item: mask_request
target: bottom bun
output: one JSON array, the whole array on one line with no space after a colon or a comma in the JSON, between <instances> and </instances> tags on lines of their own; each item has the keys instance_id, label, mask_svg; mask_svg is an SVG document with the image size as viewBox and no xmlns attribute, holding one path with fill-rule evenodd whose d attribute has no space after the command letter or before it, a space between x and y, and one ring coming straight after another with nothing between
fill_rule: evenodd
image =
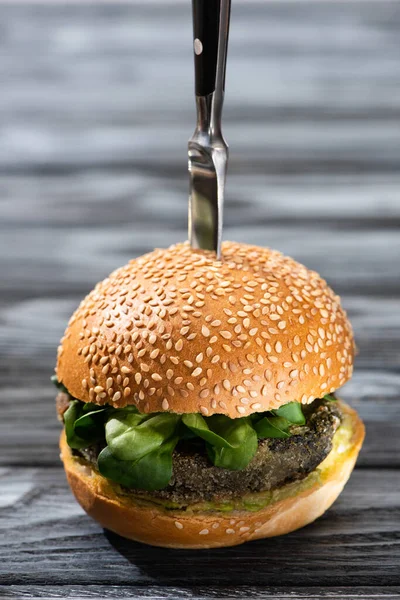
<instances>
[{"instance_id":1,"label":"bottom bun","mask_svg":"<svg viewBox=\"0 0 400 600\"><path fill-rule=\"evenodd\" d=\"M103 477L87 463L72 454L63 432L60 440L61 454L69 484L77 500L86 512L104 527L124 537L152 545L173 548L189 548L196 549L233 546L252 540L285 534L307 525L323 514L340 494L352 471L364 438L364 425L356 412L341 401L340 403L344 416L344 422L335 435L333 450L318 468L303 481L288 484L272 495L268 505L256 511L236 510L230 512L212 511L172 510L140 501L133 496L119 493L119 487Z\"/></svg>"}]
</instances>

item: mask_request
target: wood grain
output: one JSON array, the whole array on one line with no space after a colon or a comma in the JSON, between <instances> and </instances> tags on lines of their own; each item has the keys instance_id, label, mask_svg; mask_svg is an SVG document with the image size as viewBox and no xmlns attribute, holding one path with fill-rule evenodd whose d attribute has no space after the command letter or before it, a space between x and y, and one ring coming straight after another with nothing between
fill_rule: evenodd
<instances>
[{"instance_id":1,"label":"wood grain","mask_svg":"<svg viewBox=\"0 0 400 600\"><path fill-rule=\"evenodd\" d=\"M51 586L51 591L49 596L49 586L32 585L32 586L13 585L9 586L0 586L1 598L40 598L44 600L50 598L66 598L76 600L86 598L101 600L116 598L120 600L135 598L166 600L231 600L254 599L259 600L272 599L279 599L302 600L308 598L315 600L321 600L327 598L353 600L359 599L368 600L375 600L379 598L400 599L400 591L398 587L388 586L384 588L371 586L354 588L350 591L345 587L335 587L323 588L312 586L306 589L270 586L264 588L252 586L231 587L227 586L201 586L181 587L173 586L169 587L148 585L142 587L138 586L133 589L129 586L88 585L82 586L71 585L59 586Z\"/></svg>"},{"instance_id":2,"label":"wood grain","mask_svg":"<svg viewBox=\"0 0 400 600\"><path fill-rule=\"evenodd\" d=\"M155 598L163 599L260 598L400 598L400 190L400 3L396 0L329 2L318 0L266 2L236 0L233 4L223 129L230 147L224 238L275 247L320 272L340 295L353 324L359 351L354 379L342 389L343 398L357 408L367 425L367 436L356 470L340 499L320 521L289 536L211 552L168 551L130 543L102 530L81 511L68 489L58 458L58 432L50 375L54 366L56 346L70 313L97 281L136 255L186 239L186 144L194 126L194 109L190 2L180 0L122 3L6 3L0 2L0 598Z\"/></svg>"},{"instance_id":3,"label":"wood grain","mask_svg":"<svg viewBox=\"0 0 400 600\"><path fill-rule=\"evenodd\" d=\"M0 422L0 465L28 466L53 466L59 464L58 455L58 439L61 427L56 418L54 402L56 392L51 383L44 386L34 385L30 387L0 388L0 401L3 411L3 416ZM390 375L383 371L371 373L367 371L357 371L353 381L343 388L341 396L351 402L365 422L367 434L357 465L363 467L400 468L400 410L399 393L400 375ZM18 422L18 444L15 443L15 426ZM42 378L47 379L46 372ZM29 414L28 418L22 417Z\"/></svg>"},{"instance_id":4,"label":"wood grain","mask_svg":"<svg viewBox=\"0 0 400 600\"><path fill-rule=\"evenodd\" d=\"M243 586L237 587L222 586L218 587L212 586L170 587L147 585L142 587L138 586L133 589L129 586L88 585L82 586L71 585L59 586L51 586L51 593L48 586L32 585L33 586L13 585L9 586L0 586L1 598L40 598L44 600L48 598L67 598L76 600L86 598L101 600L112 598L116 598L120 600L135 598L166 600L231 600L254 599L258 600L271 599L279 599L302 600L308 598L315 600L330 598L352 600L360 599L367 600L375 600L379 598L400 599L400 592L398 587L388 586L384 588L371 586L353 588L350 593L347 587L332 587L328 588L310 587L306 589L270 586L266 587Z\"/></svg>"},{"instance_id":5,"label":"wood grain","mask_svg":"<svg viewBox=\"0 0 400 600\"><path fill-rule=\"evenodd\" d=\"M63 474L59 468L37 469L3 469L1 481L5 490L4 503L0 518L0 526L7 536L0 544L0 579L2 583L67 585L73 576L73 584L106 584L127 585L133 582L137 585L201 585L252 586L281 585L283 573L286 586L315 585L329 586L353 584L383 586L400 584L399 562L400 554L400 473L389 470L357 470L334 507L314 524L285 537L250 543L239 547L209 551L188 552L153 548L124 540L111 533L104 534L100 527L86 516L66 488Z\"/></svg>"}]
</instances>

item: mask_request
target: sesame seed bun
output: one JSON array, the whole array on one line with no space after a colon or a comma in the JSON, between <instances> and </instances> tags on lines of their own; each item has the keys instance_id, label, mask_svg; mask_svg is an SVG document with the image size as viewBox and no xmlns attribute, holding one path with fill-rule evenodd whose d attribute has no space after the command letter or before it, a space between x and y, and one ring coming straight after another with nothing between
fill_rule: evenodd
<instances>
[{"instance_id":1,"label":"sesame seed bun","mask_svg":"<svg viewBox=\"0 0 400 600\"><path fill-rule=\"evenodd\" d=\"M210 548L237 545L251 540L282 535L307 525L323 514L340 494L352 471L364 438L364 426L357 413L342 402L341 407L350 424L350 437L344 451L340 446L319 466L320 476L306 489L300 484L290 484L292 493L255 512L238 510L227 513L215 511L201 512L180 511L140 505L127 495L120 495L110 483L82 459L74 457L66 441L64 431L61 437L61 454L68 481L77 500L87 513L104 527L124 537L152 545L173 548Z\"/></svg>"},{"instance_id":2,"label":"sesame seed bun","mask_svg":"<svg viewBox=\"0 0 400 600\"><path fill-rule=\"evenodd\" d=\"M81 400L118 407L134 403L141 412L171 411L178 413L199 412L206 416L219 412L233 418L276 408L291 401L306 403L334 391L351 377L354 349L352 329L338 298L317 273L274 250L226 241L222 246L222 257L219 262L211 252L194 250L186 243L149 253L116 270L86 297L72 317L59 347L57 376L73 396Z\"/></svg>"}]
</instances>

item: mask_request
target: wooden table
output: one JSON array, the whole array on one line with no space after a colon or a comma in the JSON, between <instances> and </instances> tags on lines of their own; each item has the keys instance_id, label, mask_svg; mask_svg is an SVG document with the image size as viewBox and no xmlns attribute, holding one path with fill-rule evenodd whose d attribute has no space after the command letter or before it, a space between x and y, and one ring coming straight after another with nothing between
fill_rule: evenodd
<instances>
[{"instance_id":1,"label":"wooden table","mask_svg":"<svg viewBox=\"0 0 400 600\"><path fill-rule=\"evenodd\" d=\"M354 324L359 353L354 378L343 390L343 397L355 406L367 424L367 437L355 473L335 506L315 524L285 537L217 551L174 551L141 546L105 532L81 511L67 487L59 460L53 389L49 381L55 359L55 349L67 319L82 296L113 269L147 250L185 239L187 190L186 143L194 126L190 1L163 0L139 3L0 5L0 398L0 598L220 598L400 598L400 231L400 3L381 0L370 2L261 2L233 0L224 130L231 148L224 238L272 245L322 273L340 294Z\"/></svg>"}]
</instances>

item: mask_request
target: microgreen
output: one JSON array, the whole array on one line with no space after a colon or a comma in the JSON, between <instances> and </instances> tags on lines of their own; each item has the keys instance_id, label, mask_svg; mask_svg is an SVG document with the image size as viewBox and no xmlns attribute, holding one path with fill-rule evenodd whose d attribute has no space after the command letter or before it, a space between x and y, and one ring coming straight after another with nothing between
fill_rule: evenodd
<instances>
[{"instance_id":1,"label":"microgreen","mask_svg":"<svg viewBox=\"0 0 400 600\"><path fill-rule=\"evenodd\" d=\"M58 379L56 375L52 375L50 379L53 384L54 385L61 391L68 394L68 390L67 389L62 383L58 381Z\"/></svg>"},{"instance_id":2,"label":"microgreen","mask_svg":"<svg viewBox=\"0 0 400 600\"><path fill-rule=\"evenodd\" d=\"M208 417L195 413L181 415L167 412L146 414L140 413L135 406L116 409L109 405L100 406L71 398L69 407L64 414L64 419L67 441L71 448L76 449L86 448L97 442L105 443L106 447L98 455L98 468L102 475L127 487L149 490L162 489L167 486L172 476L172 454L177 444L181 441L185 443L202 442L211 463L220 468L232 470L241 470L247 467L257 451L258 439L271 438L289 438L292 434L292 427L305 425L306 420L300 403L292 402L268 412L256 413L248 417L232 419L224 415L215 415ZM53 377L53 384L67 393L66 388ZM336 401L335 397L328 394L324 398L329 401Z\"/></svg>"},{"instance_id":3,"label":"microgreen","mask_svg":"<svg viewBox=\"0 0 400 600\"><path fill-rule=\"evenodd\" d=\"M210 444L219 448L233 448L232 444L226 439L214 431L211 430L204 417L197 413L190 413L182 416L183 423L195 434Z\"/></svg>"},{"instance_id":4,"label":"microgreen","mask_svg":"<svg viewBox=\"0 0 400 600\"><path fill-rule=\"evenodd\" d=\"M326 394L324 397L325 400L335 402L337 401L337 398L331 394Z\"/></svg>"},{"instance_id":5,"label":"microgreen","mask_svg":"<svg viewBox=\"0 0 400 600\"><path fill-rule=\"evenodd\" d=\"M106 477L129 488L138 488L150 491L162 489L167 486L172 476L172 453L178 441L177 436L162 444L156 449L135 461L118 460L113 454L108 446L102 450L98 458L98 467L101 474Z\"/></svg>"},{"instance_id":6,"label":"microgreen","mask_svg":"<svg viewBox=\"0 0 400 600\"><path fill-rule=\"evenodd\" d=\"M230 447L219 447L211 444L207 444L207 452L209 457L215 466L232 470L240 470L245 468L249 463L255 454L258 446L257 437L257 433L253 428L250 418L245 418L231 419L223 415L215 415L209 418L210 426L219 436L223 438L229 443Z\"/></svg>"},{"instance_id":7,"label":"microgreen","mask_svg":"<svg viewBox=\"0 0 400 600\"><path fill-rule=\"evenodd\" d=\"M137 414L126 412L123 409L115 412L107 422L105 428L106 440L111 452L116 459L124 461L135 461L156 450L170 438L174 433L180 419L179 415L173 413Z\"/></svg>"}]
</instances>

